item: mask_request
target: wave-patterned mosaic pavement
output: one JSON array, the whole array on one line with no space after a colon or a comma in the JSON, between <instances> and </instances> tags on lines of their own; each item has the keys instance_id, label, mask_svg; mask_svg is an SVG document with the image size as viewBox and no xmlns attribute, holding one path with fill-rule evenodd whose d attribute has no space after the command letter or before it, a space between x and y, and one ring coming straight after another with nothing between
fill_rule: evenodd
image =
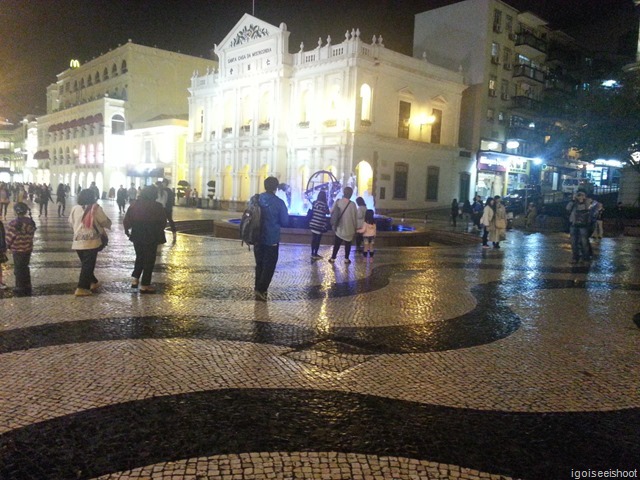
<instances>
[{"instance_id":1,"label":"wave-patterned mosaic pavement","mask_svg":"<svg viewBox=\"0 0 640 480\"><path fill-rule=\"evenodd\" d=\"M32 264L33 297L14 297L10 290L0 293L0 479L9 479L379 479L562 479L579 470L634 470L640 465L640 241L632 238L607 238L594 245L597 257L591 265L572 266L567 235L512 232L499 251L472 246L379 249L373 262L357 257L351 265L310 262L308 246L283 244L268 303L253 299L253 255L235 241L183 235L160 249L154 280L159 293L141 296L128 286L134 255L114 204L102 202L115 223L109 246L99 257L96 274L104 286L93 297L73 297L80 262L70 248L71 231L64 218L39 219ZM213 216L214 212L177 209L177 219ZM6 281L12 286L12 274L4 264Z\"/></svg>"}]
</instances>

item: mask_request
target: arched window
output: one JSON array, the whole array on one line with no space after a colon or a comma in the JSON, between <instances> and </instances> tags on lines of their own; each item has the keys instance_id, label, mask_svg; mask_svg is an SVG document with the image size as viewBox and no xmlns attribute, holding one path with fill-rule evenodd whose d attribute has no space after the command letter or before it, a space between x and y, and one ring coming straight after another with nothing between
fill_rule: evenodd
<instances>
[{"instance_id":1,"label":"arched window","mask_svg":"<svg viewBox=\"0 0 640 480\"><path fill-rule=\"evenodd\" d=\"M271 104L270 99L271 99L271 95L269 91L264 91L260 97L259 110L259 127L261 130L265 130L269 129L270 125Z\"/></svg>"},{"instance_id":2,"label":"arched window","mask_svg":"<svg viewBox=\"0 0 640 480\"><path fill-rule=\"evenodd\" d=\"M87 163L93 164L94 162L95 164L95 148L94 144L89 144L88 153Z\"/></svg>"},{"instance_id":3,"label":"arched window","mask_svg":"<svg viewBox=\"0 0 640 480\"><path fill-rule=\"evenodd\" d=\"M97 151L96 160L98 164L103 164L104 162L104 147L102 142L99 142L97 147Z\"/></svg>"},{"instance_id":4,"label":"arched window","mask_svg":"<svg viewBox=\"0 0 640 480\"><path fill-rule=\"evenodd\" d=\"M90 74L87 78L87 86L91 86L93 84L92 80L92 76Z\"/></svg>"},{"instance_id":5,"label":"arched window","mask_svg":"<svg viewBox=\"0 0 640 480\"><path fill-rule=\"evenodd\" d=\"M78 83L76 79L74 82L73 90L74 92L78 90Z\"/></svg>"},{"instance_id":6,"label":"arched window","mask_svg":"<svg viewBox=\"0 0 640 480\"><path fill-rule=\"evenodd\" d=\"M369 122L370 125L371 117L371 89L369 85L365 83L361 86L360 91L361 106L360 117L361 122Z\"/></svg>"},{"instance_id":7,"label":"arched window","mask_svg":"<svg viewBox=\"0 0 640 480\"><path fill-rule=\"evenodd\" d=\"M118 75L118 70L116 64L114 63L112 67L111 73L112 71L112 76L114 76L114 77Z\"/></svg>"},{"instance_id":8,"label":"arched window","mask_svg":"<svg viewBox=\"0 0 640 480\"><path fill-rule=\"evenodd\" d=\"M96 72L95 77L95 82L96 84L100 83L100 77L99 72Z\"/></svg>"},{"instance_id":9,"label":"arched window","mask_svg":"<svg viewBox=\"0 0 640 480\"><path fill-rule=\"evenodd\" d=\"M87 163L87 159L86 154L87 156L87 150L85 145L84 144L80 146L79 154L79 158L78 160L80 164L85 164Z\"/></svg>"},{"instance_id":10,"label":"arched window","mask_svg":"<svg viewBox=\"0 0 640 480\"><path fill-rule=\"evenodd\" d=\"M126 60L123 60L121 64L121 73L123 74L127 72L128 71L127 67L127 63Z\"/></svg>"},{"instance_id":11,"label":"arched window","mask_svg":"<svg viewBox=\"0 0 640 480\"><path fill-rule=\"evenodd\" d=\"M80 89L84 89L85 87L85 81L83 77L80 82Z\"/></svg>"},{"instance_id":12,"label":"arched window","mask_svg":"<svg viewBox=\"0 0 640 480\"><path fill-rule=\"evenodd\" d=\"M103 73L102 79L103 81L108 79L109 77L109 73L107 68L105 66Z\"/></svg>"},{"instance_id":13,"label":"arched window","mask_svg":"<svg viewBox=\"0 0 640 480\"><path fill-rule=\"evenodd\" d=\"M117 135L124 135L125 131L125 122L124 118L120 115L114 115L111 120L111 126L112 134Z\"/></svg>"}]
</instances>

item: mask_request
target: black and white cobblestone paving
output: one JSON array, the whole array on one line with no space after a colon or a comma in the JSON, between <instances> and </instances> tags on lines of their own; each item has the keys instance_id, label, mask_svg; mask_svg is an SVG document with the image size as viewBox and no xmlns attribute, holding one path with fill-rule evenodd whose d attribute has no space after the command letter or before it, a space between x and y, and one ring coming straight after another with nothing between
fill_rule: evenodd
<instances>
[{"instance_id":1,"label":"black and white cobblestone paving","mask_svg":"<svg viewBox=\"0 0 640 480\"><path fill-rule=\"evenodd\" d=\"M160 249L154 280L158 294L141 296L128 286L134 256L115 206L105 201L103 206L115 222L109 247L100 254L96 273L103 285L93 297L74 298L80 260L70 249L71 231L63 217L39 218L32 264L33 297L14 297L10 289L0 293L0 479L212 479L216 480L255 479L570 479L574 470L640 469L640 241L632 238L606 238L594 246L597 257L591 265L570 266L570 248L566 234L511 232L501 251L481 250L479 246L379 249L373 262L357 256L351 265L309 262L309 246L281 245L279 265L266 303L253 301L253 256L236 241L184 235ZM177 208L176 219L209 218L217 213ZM6 284L13 285L12 272L3 264Z\"/></svg>"}]
</instances>

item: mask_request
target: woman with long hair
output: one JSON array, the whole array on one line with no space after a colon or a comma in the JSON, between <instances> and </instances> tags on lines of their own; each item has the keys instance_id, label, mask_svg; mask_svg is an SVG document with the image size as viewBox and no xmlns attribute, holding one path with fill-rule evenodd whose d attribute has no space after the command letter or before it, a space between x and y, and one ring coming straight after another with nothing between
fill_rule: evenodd
<instances>
[{"instance_id":1,"label":"woman with long hair","mask_svg":"<svg viewBox=\"0 0 640 480\"><path fill-rule=\"evenodd\" d=\"M112 223L103 210L96 202L95 193L89 189L84 189L78 195L77 200L78 204L72 209L68 220L73 229L73 236L72 249L76 251L81 263L81 269L78 283L74 296L88 296L97 290L100 284L94 273L98 252L103 249L102 235L106 234L105 229L110 229Z\"/></svg>"},{"instance_id":2,"label":"woman with long hair","mask_svg":"<svg viewBox=\"0 0 640 480\"><path fill-rule=\"evenodd\" d=\"M316 260L322 258L318 253L323 233L327 231L327 214L330 212L327 204L327 195L325 191L319 191L317 198L312 205L312 209L311 218L309 222L309 227L312 233L311 252L311 259Z\"/></svg>"}]
</instances>

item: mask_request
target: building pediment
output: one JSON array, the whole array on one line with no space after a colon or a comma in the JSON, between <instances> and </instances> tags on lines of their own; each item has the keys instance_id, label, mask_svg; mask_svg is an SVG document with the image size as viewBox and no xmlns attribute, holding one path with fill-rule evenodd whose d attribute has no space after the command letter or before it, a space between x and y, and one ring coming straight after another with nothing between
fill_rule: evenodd
<instances>
[{"instance_id":1,"label":"building pediment","mask_svg":"<svg viewBox=\"0 0 640 480\"><path fill-rule=\"evenodd\" d=\"M215 47L216 53L230 49L247 45L257 40L263 39L279 32L280 29L249 14L244 14L240 21L234 26L220 44Z\"/></svg>"},{"instance_id":2,"label":"building pediment","mask_svg":"<svg viewBox=\"0 0 640 480\"><path fill-rule=\"evenodd\" d=\"M448 103L448 102L445 97L442 96L442 95L439 95L432 97L431 102L443 105L447 105Z\"/></svg>"},{"instance_id":3,"label":"building pediment","mask_svg":"<svg viewBox=\"0 0 640 480\"><path fill-rule=\"evenodd\" d=\"M413 92L410 88L406 87L404 87L398 91L398 95L400 96L412 98L414 97L414 93Z\"/></svg>"}]
</instances>

